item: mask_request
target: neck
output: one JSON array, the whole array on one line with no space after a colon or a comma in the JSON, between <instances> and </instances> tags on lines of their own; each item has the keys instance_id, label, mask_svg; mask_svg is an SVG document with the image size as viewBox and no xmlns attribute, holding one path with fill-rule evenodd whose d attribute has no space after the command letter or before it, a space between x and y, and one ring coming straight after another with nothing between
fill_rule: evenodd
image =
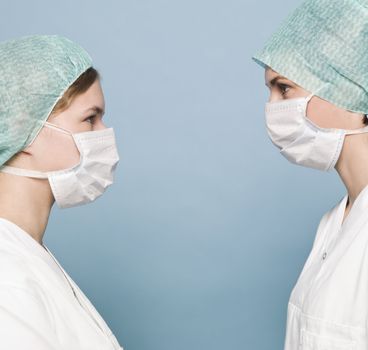
<instances>
[{"instance_id":1,"label":"neck","mask_svg":"<svg viewBox=\"0 0 368 350\"><path fill-rule=\"evenodd\" d=\"M31 235L36 241L42 245L42 240L47 224L52 205L54 201L49 184L47 179L38 179L3 173L0 172L0 217L9 220Z\"/></svg>"},{"instance_id":2,"label":"neck","mask_svg":"<svg viewBox=\"0 0 368 350\"><path fill-rule=\"evenodd\" d=\"M351 207L361 191L368 185L368 140L366 134L359 134L357 135L346 135L343 148L339 159L335 167L347 190L349 198L349 207Z\"/></svg>"}]
</instances>

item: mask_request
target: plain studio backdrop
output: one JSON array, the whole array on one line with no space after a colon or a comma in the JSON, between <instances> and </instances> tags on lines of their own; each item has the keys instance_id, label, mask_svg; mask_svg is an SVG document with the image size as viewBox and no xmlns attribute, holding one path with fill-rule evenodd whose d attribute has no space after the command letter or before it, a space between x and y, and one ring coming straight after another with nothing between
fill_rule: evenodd
<instances>
[{"instance_id":1,"label":"plain studio backdrop","mask_svg":"<svg viewBox=\"0 0 368 350\"><path fill-rule=\"evenodd\" d=\"M106 103L106 124L115 128L121 160L116 173L116 183L96 202L82 207L60 210L54 206L44 241L106 320L125 350L198 350L279 349L283 347L288 298L310 250L320 218L346 193L336 172L326 173L293 165L280 155L267 136L264 123L264 104L268 98L263 69L251 60L251 55L260 48L289 12L300 4L301 0L267 1L221 0L39 1L12 0L0 4L0 40L30 34L61 34L77 42L89 52L101 74Z\"/></svg>"}]
</instances>

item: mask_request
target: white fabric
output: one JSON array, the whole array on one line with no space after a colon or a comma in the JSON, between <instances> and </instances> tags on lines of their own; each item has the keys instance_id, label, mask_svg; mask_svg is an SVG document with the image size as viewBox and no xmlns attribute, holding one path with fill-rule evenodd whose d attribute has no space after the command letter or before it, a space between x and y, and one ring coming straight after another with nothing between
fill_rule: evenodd
<instances>
[{"instance_id":1,"label":"white fabric","mask_svg":"<svg viewBox=\"0 0 368 350\"><path fill-rule=\"evenodd\" d=\"M26 350L113 350L122 349L112 332L97 311L71 278L63 269L47 247L44 248L26 232L15 224L0 217L0 349Z\"/></svg>"},{"instance_id":2,"label":"white fabric","mask_svg":"<svg viewBox=\"0 0 368 350\"><path fill-rule=\"evenodd\" d=\"M345 219L343 219L348 198L346 194L342 200L322 217L309 255L290 295L288 306L284 350L368 350L368 185L359 194Z\"/></svg>"}]
</instances>

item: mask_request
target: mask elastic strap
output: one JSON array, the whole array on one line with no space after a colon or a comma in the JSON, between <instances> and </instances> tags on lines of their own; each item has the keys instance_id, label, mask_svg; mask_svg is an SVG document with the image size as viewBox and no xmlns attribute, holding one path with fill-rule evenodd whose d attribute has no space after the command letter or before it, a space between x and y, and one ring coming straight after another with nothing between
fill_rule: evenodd
<instances>
[{"instance_id":1,"label":"mask elastic strap","mask_svg":"<svg viewBox=\"0 0 368 350\"><path fill-rule=\"evenodd\" d=\"M34 170L20 168L4 165L0 167L0 172L8 173L9 174L28 177L42 179L47 179L48 177L48 173ZM72 135L72 133L66 129L63 128L54 124L45 121L44 126L61 132L68 135Z\"/></svg>"},{"instance_id":2,"label":"mask elastic strap","mask_svg":"<svg viewBox=\"0 0 368 350\"><path fill-rule=\"evenodd\" d=\"M44 127L45 126L52 129L59 131L65 134L72 135L72 133L66 129L64 129L64 128L48 122L47 121L44 123Z\"/></svg>"},{"instance_id":3,"label":"mask elastic strap","mask_svg":"<svg viewBox=\"0 0 368 350\"><path fill-rule=\"evenodd\" d=\"M4 165L0 167L0 172L2 172L15 175L29 177L41 179L46 179L48 178L48 174L43 172L33 170L25 169L9 166Z\"/></svg>"},{"instance_id":4,"label":"mask elastic strap","mask_svg":"<svg viewBox=\"0 0 368 350\"><path fill-rule=\"evenodd\" d=\"M305 98L307 103L308 102L309 102L311 98L316 94L314 93L312 93Z\"/></svg>"},{"instance_id":5,"label":"mask elastic strap","mask_svg":"<svg viewBox=\"0 0 368 350\"><path fill-rule=\"evenodd\" d=\"M368 125L362 128L350 130L345 130L345 135L349 135L356 134L364 133L368 132Z\"/></svg>"},{"instance_id":6,"label":"mask elastic strap","mask_svg":"<svg viewBox=\"0 0 368 350\"><path fill-rule=\"evenodd\" d=\"M316 89L316 90L306 97L306 101L308 102L312 97L316 95L316 93L323 89L324 87L325 86L320 86L320 87Z\"/></svg>"}]
</instances>

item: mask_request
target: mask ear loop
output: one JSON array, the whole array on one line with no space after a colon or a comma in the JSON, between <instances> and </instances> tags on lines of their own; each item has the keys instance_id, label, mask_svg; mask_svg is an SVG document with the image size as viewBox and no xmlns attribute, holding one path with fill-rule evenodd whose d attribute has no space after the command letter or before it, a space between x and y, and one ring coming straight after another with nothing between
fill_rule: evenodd
<instances>
[{"instance_id":1,"label":"mask ear loop","mask_svg":"<svg viewBox=\"0 0 368 350\"><path fill-rule=\"evenodd\" d=\"M317 95L316 94L316 93L323 89L324 86L320 86L320 87L316 89L316 90L306 97L306 101L309 102L312 97Z\"/></svg>"},{"instance_id":2,"label":"mask ear loop","mask_svg":"<svg viewBox=\"0 0 368 350\"><path fill-rule=\"evenodd\" d=\"M23 176L34 178L43 179L47 179L48 177L48 173L50 172L43 172L35 170L26 169L14 167L12 166L3 165L1 166L0 167L0 171L6 173L14 175ZM66 129L63 128L49 122L45 121L44 126L61 132L68 135L72 135L72 133ZM33 142L35 138L34 138L31 143L33 143Z\"/></svg>"},{"instance_id":3,"label":"mask ear loop","mask_svg":"<svg viewBox=\"0 0 368 350\"><path fill-rule=\"evenodd\" d=\"M315 96L317 95L315 94L324 88L324 86L320 86L320 87L315 90L315 91L311 93L306 97L305 98L305 115L306 119L316 126L319 127L313 123L307 116L307 107L308 103L314 95Z\"/></svg>"},{"instance_id":4,"label":"mask ear loop","mask_svg":"<svg viewBox=\"0 0 368 350\"><path fill-rule=\"evenodd\" d=\"M315 97L315 93L312 93L305 98L307 103L308 102L309 102L314 95Z\"/></svg>"},{"instance_id":5,"label":"mask ear loop","mask_svg":"<svg viewBox=\"0 0 368 350\"><path fill-rule=\"evenodd\" d=\"M44 126L48 127L48 128L56 130L68 135L72 135L72 133L66 129L64 129L64 128L48 122L46 121L44 124Z\"/></svg>"},{"instance_id":6,"label":"mask ear loop","mask_svg":"<svg viewBox=\"0 0 368 350\"><path fill-rule=\"evenodd\" d=\"M14 175L22 176L40 179L46 179L48 178L48 174L40 171L33 170L20 168L4 165L0 166L0 171L6 173Z\"/></svg>"},{"instance_id":7,"label":"mask ear loop","mask_svg":"<svg viewBox=\"0 0 368 350\"><path fill-rule=\"evenodd\" d=\"M46 121L44 121L40 129L36 134L28 145L29 146L31 146L35 140L42 128L43 127L47 127L55 130L58 131L62 132L69 135L72 135L72 133L68 130L54 124L50 123Z\"/></svg>"},{"instance_id":8,"label":"mask ear loop","mask_svg":"<svg viewBox=\"0 0 368 350\"><path fill-rule=\"evenodd\" d=\"M365 126L361 128L356 129L348 130L345 129L345 135L350 135L364 133L368 132L368 125Z\"/></svg>"}]
</instances>

